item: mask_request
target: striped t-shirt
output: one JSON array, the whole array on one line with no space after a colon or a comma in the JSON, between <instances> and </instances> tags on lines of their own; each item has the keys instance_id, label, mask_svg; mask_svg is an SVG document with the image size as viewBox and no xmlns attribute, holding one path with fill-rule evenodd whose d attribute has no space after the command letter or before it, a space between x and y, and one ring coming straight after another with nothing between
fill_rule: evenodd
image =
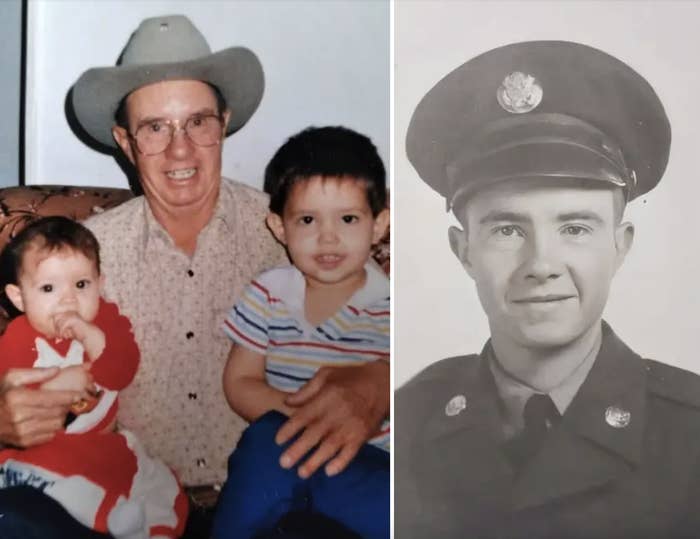
<instances>
[{"instance_id":1,"label":"striped t-shirt","mask_svg":"<svg viewBox=\"0 0 700 539\"><path fill-rule=\"evenodd\" d=\"M365 285L354 294L346 304L327 320L315 328L306 321L304 313L305 281L303 274L294 266L276 268L260 275L245 289L238 302L229 313L223 327L227 335L235 342L266 357L266 381L272 387L289 392L296 391L312 378L318 369L324 366L346 366L381 359L389 360L390 338L390 314L389 281L381 270L369 262L366 266L367 276ZM383 425L380 433L369 442L383 449L389 450L389 425L387 420Z\"/></svg>"}]
</instances>

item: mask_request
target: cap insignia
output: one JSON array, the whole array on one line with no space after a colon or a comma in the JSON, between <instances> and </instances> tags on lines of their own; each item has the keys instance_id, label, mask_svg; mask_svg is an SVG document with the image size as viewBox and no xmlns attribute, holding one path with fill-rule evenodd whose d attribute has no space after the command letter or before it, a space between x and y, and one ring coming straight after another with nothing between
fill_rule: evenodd
<instances>
[{"instance_id":1,"label":"cap insignia","mask_svg":"<svg viewBox=\"0 0 700 539\"><path fill-rule=\"evenodd\" d=\"M531 111L539 105L543 96L543 90L539 82L534 76L517 71L507 75L497 90L497 99L501 107L508 112L516 114L526 113Z\"/></svg>"}]
</instances>

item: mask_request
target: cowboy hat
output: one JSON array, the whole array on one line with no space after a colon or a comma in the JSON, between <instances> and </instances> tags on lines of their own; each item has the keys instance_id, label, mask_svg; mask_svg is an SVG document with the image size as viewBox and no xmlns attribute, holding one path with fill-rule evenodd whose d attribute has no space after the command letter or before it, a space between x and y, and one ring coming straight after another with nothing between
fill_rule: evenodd
<instances>
[{"instance_id":1,"label":"cowboy hat","mask_svg":"<svg viewBox=\"0 0 700 539\"><path fill-rule=\"evenodd\" d=\"M116 148L111 130L115 122L115 114L123 98L140 87L165 80L199 80L212 84L221 92L231 113L227 134L231 134L241 128L254 113L262 97L264 86L264 74L257 56L247 48L233 47L212 54L211 50L203 36L187 17L179 15L150 18L143 20L126 45L115 67L92 68L83 73L73 86L72 97L73 106L77 120L89 135L101 143Z\"/></svg>"}]
</instances>

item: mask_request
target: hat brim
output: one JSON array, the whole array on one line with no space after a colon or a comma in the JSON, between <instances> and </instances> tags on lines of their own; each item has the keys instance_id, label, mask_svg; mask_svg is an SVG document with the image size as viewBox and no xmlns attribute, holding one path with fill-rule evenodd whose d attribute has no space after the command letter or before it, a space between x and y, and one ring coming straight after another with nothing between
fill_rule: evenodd
<instances>
[{"instance_id":1,"label":"hat brim","mask_svg":"<svg viewBox=\"0 0 700 539\"><path fill-rule=\"evenodd\" d=\"M487 186L507 181L550 180L555 184L565 180L582 181L591 185L599 184L601 188L618 188L626 190L626 197L634 193L634 185L627 185L627 180L620 175L619 168L604 155L584 146L564 141L545 140L505 148L482 159L462 167L458 164L448 166L446 171L451 192L447 199L447 209L458 208L475 192Z\"/></svg>"},{"instance_id":2,"label":"hat brim","mask_svg":"<svg viewBox=\"0 0 700 539\"><path fill-rule=\"evenodd\" d=\"M232 47L198 59L181 62L94 68L83 73L73 86L72 102L77 120L86 132L99 143L114 148L118 147L112 135L117 108L124 97L138 88L157 82L169 80L198 80L212 84L220 90L232 115L227 128L227 135L239 130L249 120L261 101L264 89L264 73L259 60L253 52L243 47Z\"/></svg>"},{"instance_id":3,"label":"hat brim","mask_svg":"<svg viewBox=\"0 0 700 539\"><path fill-rule=\"evenodd\" d=\"M444 192L449 207L455 206L455 200L486 185L512 179L545 178L562 180L567 178L603 182L615 187L624 188L627 196L634 196L634 177L628 170L621 151L616 142L594 127L577 118L555 113L535 113L528 116L510 116L484 125L480 135L470 137L470 141L460 147L455 159L446 165L447 181Z\"/></svg>"}]
</instances>

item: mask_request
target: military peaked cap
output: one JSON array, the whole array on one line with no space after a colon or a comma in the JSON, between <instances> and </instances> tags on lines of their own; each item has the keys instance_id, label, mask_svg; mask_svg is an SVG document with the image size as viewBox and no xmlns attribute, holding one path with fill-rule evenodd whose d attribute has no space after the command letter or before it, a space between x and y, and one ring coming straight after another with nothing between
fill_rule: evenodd
<instances>
[{"instance_id":1,"label":"military peaked cap","mask_svg":"<svg viewBox=\"0 0 700 539\"><path fill-rule=\"evenodd\" d=\"M483 186L504 180L536 178L569 179L607 183L624 188L628 201L651 190L661 179L668 160L671 137L670 125L661 101L645 79L625 63L606 53L582 44L559 41L537 41L511 44L484 53L463 64L439 81L423 98L415 109L408 130L406 144L408 158L424 181L446 198L448 209L454 206L456 200Z\"/></svg>"}]
</instances>

